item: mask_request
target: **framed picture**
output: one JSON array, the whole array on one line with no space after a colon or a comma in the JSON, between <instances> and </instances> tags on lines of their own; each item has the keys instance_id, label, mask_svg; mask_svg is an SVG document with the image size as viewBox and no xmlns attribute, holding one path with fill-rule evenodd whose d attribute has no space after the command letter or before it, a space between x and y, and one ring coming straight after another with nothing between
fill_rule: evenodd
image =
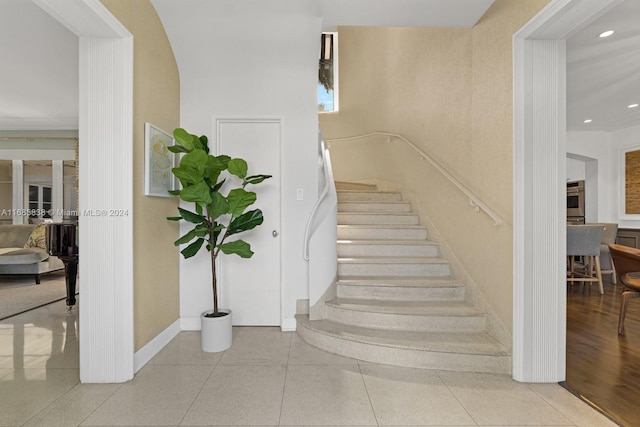
<instances>
[{"instance_id":1,"label":"framed picture","mask_svg":"<svg viewBox=\"0 0 640 427\"><path fill-rule=\"evenodd\" d=\"M637 220L640 216L640 145L627 146L620 149L619 176L619 210L621 219Z\"/></svg>"},{"instance_id":2,"label":"framed picture","mask_svg":"<svg viewBox=\"0 0 640 427\"><path fill-rule=\"evenodd\" d=\"M149 123L145 123L145 195L149 196L168 197L172 196L167 192L175 189L175 180L171 171L174 166L174 154L169 151L168 147L174 144L173 136Z\"/></svg>"}]
</instances>

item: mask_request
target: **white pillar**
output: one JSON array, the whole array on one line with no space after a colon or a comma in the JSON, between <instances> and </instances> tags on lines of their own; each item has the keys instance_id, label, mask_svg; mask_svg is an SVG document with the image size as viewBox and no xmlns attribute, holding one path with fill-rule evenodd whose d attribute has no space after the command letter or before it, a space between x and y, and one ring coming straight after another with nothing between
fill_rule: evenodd
<instances>
[{"instance_id":1,"label":"white pillar","mask_svg":"<svg viewBox=\"0 0 640 427\"><path fill-rule=\"evenodd\" d=\"M26 215L16 215L16 213L20 212L25 208L24 199L24 164L22 160L12 160L12 199L13 219L13 224L23 224L26 217Z\"/></svg>"},{"instance_id":2,"label":"white pillar","mask_svg":"<svg viewBox=\"0 0 640 427\"><path fill-rule=\"evenodd\" d=\"M80 309L80 381L86 383L126 382L134 376L133 299L133 149L133 37L99 0L33 0L41 7L79 37L79 170L80 174L79 239L79 269L82 273L82 281L91 285L83 288ZM128 212L128 216L114 217L107 214L114 209Z\"/></svg>"},{"instance_id":3,"label":"white pillar","mask_svg":"<svg viewBox=\"0 0 640 427\"><path fill-rule=\"evenodd\" d=\"M62 211L64 206L63 201L64 190L63 185L63 177L64 173L62 160L52 160L52 208L53 212L51 216L54 222L62 221L63 217Z\"/></svg>"}]
</instances>

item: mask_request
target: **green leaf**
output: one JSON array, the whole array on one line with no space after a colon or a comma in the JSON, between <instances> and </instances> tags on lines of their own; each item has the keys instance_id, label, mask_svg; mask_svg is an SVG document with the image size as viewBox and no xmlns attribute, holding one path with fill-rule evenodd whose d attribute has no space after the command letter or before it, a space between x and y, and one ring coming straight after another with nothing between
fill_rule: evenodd
<instances>
[{"instance_id":1,"label":"green leaf","mask_svg":"<svg viewBox=\"0 0 640 427\"><path fill-rule=\"evenodd\" d=\"M224 184L226 180L226 178L224 179L213 186L212 191L216 191L216 192L220 190L220 189Z\"/></svg>"},{"instance_id":2,"label":"green leaf","mask_svg":"<svg viewBox=\"0 0 640 427\"><path fill-rule=\"evenodd\" d=\"M227 197L229 204L229 208L228 212L235 218L242 214L246 208L252 204L256 201L256 193L247 191L241 188L237 188L230 191Z\"/></svg>"},{"instance_id":3,"label":"green leaf","mask_svg":"<svg viewBox=\"0 0 640 427\"><path fill-rule=\"evenodd\" d=\"M228 166L229 173L233 174L241 179L245 178L248 170L248 166L245 160L238 158L236 158L229 161Z\"/></svg>"},{"instance_id":4,"label":"green leaf","mask_svg":"<svg viewBox=\"0 0 640 427\"><path fill-rule=\"evenodd\" d=\"M216 183L220 175L221 171L220 171L216 169L207 167L205 174L209 181L209 183Z\"/></svg>"},{"instance_id":5,"label":"green leaf","mask_svg":"<svg viewBox=\"0 0 640 427\"><path fill-rule=\"evenodd\" d=\"M229 212L229 204L227 200L219 192L213 192L210 194L211 198L211 203L207 206L208 210L208 214L210 218L215 219Z\"/></svg>"},{"instance_id":6,"label":"green leaf","mask_svg":"<svg viewBox=\"0 0 640 427\"><path fill-rule=\"evenodd\" d=\"M195 206L196 210L196 213L200 215L203 215L203 208L200 204L196 204Z\"/></svg>"},{"instance_id":7,"label":"green leaf","mask_svg":"<svg viewBox=\"0 0 640 427\"><path fill-rule=\"evenodd\" d=\"M189 258L195 255L200 249L205 241L205 239L201 238L200 238L181 251L182 254L185 259Z\"/></svg>"},{"instance_id":8,"label":"green leaf","mask_svg":"<svg viewBox=\"0 0 640 427\"><path fill-rule=\"evenodd\" d=\"M180 195L181 199L188 202L193 202L198 203L203 205L207 205L211 202L211 198L209 188L204 182L200 182L193 185L183 188Z\"/></svg>"},{"instance_id":9,"label":"green leaf","mask_svg":"<svg viewBox=\"0 0 640 427\"><path fill-rule=\"evenodd\" d=\"M199 224L205 222L207 220L204 216L196 214L187 210L178 207L178 209L182 217L183 218L187 221L192 223Z\"/></svg>"},{"instance_id":10,"label":"green leaf","mask_svg":"<svg viewBox=\"0 0 640 427\"><path fill-rule=\"evenodd\" d=\"M209 152L208 142L208 138L204 135L203 135L199 137L199 139L204 151L208 154Z\"/></svg>"},{"instance_id":11,"label":"green leaf","mask_svg":"<svg viewBox=\"0 0 640 427\"><path fill-rule=\"evenodd\" d=\"M172 221L179 221L183 219L181 216L176 216L178 217L168 217L165 219Z\"/></svg>"},{"instance_id":12,"label":"green leaf","mask_svg":"<svg viewBox=\"0 0 640 427\"><path fill-rule=\"evenodd\" d=\"M168 190L168 193L175 196L179 196L181 192L181 190Z\"/></svg>"},{"instance_id":13,"label":"green leaf","mask_svg":"<svg viewBox=\"0 0 640 427\"><path fill-rule=\"evenodd\" d=\"M263 215L261 209L258 209L247 212L240 216L235 219L230 223L226 234L231 235L250 230L263 223Z\"/></svg>"},{"instance_id":14,"label":"green leaf","mask_svg":"<svg viewBox=\"0 0 640 427\"><path fill-rule=\"evenodd\" d=\"M170 152L175 153L188 153L189 151L184 147L180 145L172 145L174 146L169 146L167 147Z\"/></svg>"},{"instance_id":15,"label":"green leaf","mask_svg":"<svg viewBox=\"0 0 640 427\"><path fill-rule=\"evenodd\" d=\"M201 223L203 224L198 224L194 229L195 233L197 237L208 237L210 230L208 224L209 223Z\"/></svg>"},{"instance_id":16,"label":"green leaf","mask_svg":"<svg viewBox=\"0 0 640 427\"><path fill-rule=\"evenodd\" d=\"M183 156L180 162L180 168L194 169L194 170L198 171L201 176L205 170L207 166L209 156L202 150L193 150L193 151Z\"/></svg>"},{"instance_id":17,"label":"green leaf","mask_svg":"<svg viewBox=\"0 0 640 427\"><path fill-rule=\"evenodd\" d=\"M195 229L192 229L173 243L176 246L187 243L192 240L196 237Z\"/></svg>"},{"instance_id":18,"label":"green leaf","mask_svg":"<svg viewBox=\"0 0 640 427\"><path fill-rule=\"evenodd\" d=\"M229 162L231 158L225 155L215 156L209 155L208 159L207 166L216 170L221 171L226 170Z\"/></svg>"},{"instance_id":19,"label":"green leaf","mask_svg":"<svg viewBox=\"0 0 640 427\"><path fill-rule=\"evenodd\" d=\"M236 254L243 258L251 258L254 252L252 252L249 244L242 240L239 240L231 242L225 243L219 247L222 252L226 254Z\"/></svg>"},{"instance_id":20,"label":"green leaf","mask_svg":"<svg viewBox=\"0 0 640 427\"><path fill-rule=\"evenodd\" d=\"M249 184L257 184L263 182L263 181L272 177L272 175L253 175L245 178L245 182Z\"/></svg>"},{"instance_id":21,"label":"green leaf","mask_svg":"<svg viewBox=\"0 0 640 427\"><path fill-rule=\"evenodd\" d=\"M178 145L183 147L188 153L194 149L193 140L193 136L185 130L181 128L176 128L174 131L174 137Z\"/></svg>"},{"instance_id":22,"label":"green leaf","mask_svg":"<svg viewBox=\"0 0 640 427\"><path fill-rule=\"evenodd\" d=\"M194 184L202 181L203 179L202 175L198 173L198 171L192 168L189 168L181 166L177 168L172 168L173 174L184 184Z\"/></svg>"}]
</instances>

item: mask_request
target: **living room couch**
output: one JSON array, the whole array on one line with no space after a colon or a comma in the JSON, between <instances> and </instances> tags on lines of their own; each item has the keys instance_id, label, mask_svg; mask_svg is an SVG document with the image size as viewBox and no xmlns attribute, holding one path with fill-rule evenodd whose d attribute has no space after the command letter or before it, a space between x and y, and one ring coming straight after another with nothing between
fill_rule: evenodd
<instances>
[{"instance_id":1,"label":"living room couch","mask_svg":"<svg viewBox=\"0 0 640 427\"><path fill-rule=\"evenodd\" d=\"M40 276L46 273L59 270L64 269L64 264L59 258L49 255L46 250L46 243L44 235L44 225L28 224L22 225L0 225L0 275L16 274L21 275L34 275L36 284L40 284Z\"/></svg>"}]
</instances>

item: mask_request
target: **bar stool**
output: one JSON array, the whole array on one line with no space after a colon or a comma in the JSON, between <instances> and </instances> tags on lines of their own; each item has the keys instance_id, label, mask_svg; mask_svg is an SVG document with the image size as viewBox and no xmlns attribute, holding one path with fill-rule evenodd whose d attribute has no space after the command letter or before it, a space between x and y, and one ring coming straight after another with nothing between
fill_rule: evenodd
<instances>
[{"instance_id":1,"label":"bar stool","mask_svg":"<svg viewBox=\"0 0 640 427\"><path fill-rule=\"evenodd\" d=\"M604 226L594 225L569 225L567 228L567 248L566 252L568 259L567 282L598 282L600 294L604 294L600 264L600 246L604 230ZM583 261L576 264L576 257L580 257Z\"/></svg>"}]
</instances>

